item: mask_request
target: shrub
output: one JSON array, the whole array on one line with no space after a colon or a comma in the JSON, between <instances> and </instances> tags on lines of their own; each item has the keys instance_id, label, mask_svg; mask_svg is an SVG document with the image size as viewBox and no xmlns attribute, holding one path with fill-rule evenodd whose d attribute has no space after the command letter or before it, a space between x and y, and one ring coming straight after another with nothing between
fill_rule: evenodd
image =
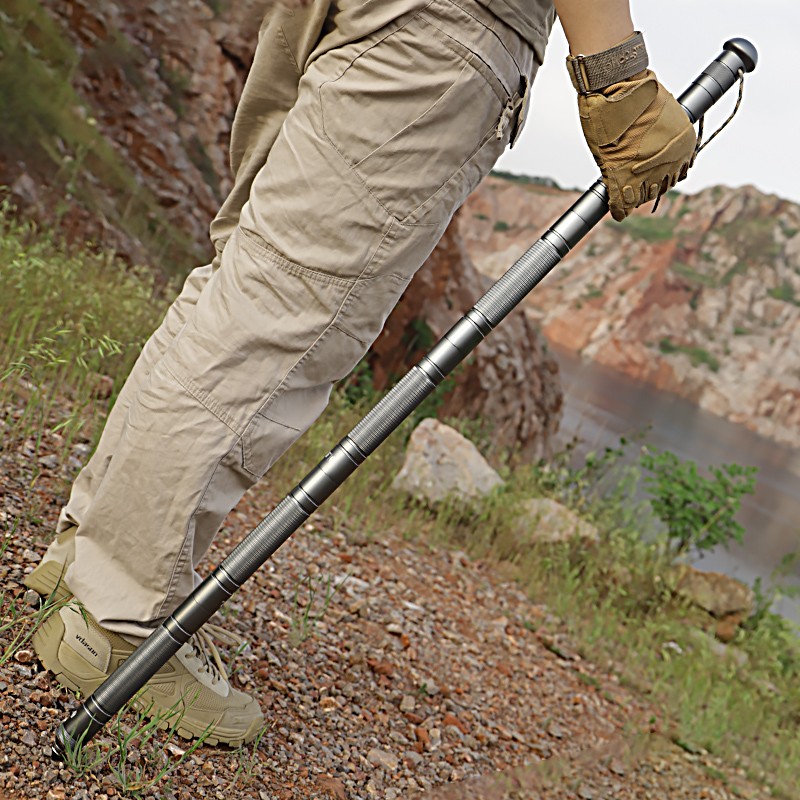
<instances>
[{"instance_id":1,"label":"shrub","mask_svg":"<svg viewBox=\"0 0 800 800\"><path fill-rule=\"evenodd\" d=\"M675 553L679 554L693 548L700 552L710 549L720 544L727 545L732 541L741 542L745 531L734 518L739 509L742 497L755 491L756 467L731 464L708 468L712 478L699 475L697 464L691 461L681 461L675 454L668 451L646 450L640 460L642 467L652 474L646 477L644 482L649 492L652 506L656 515L667 527L667 535Z\"/></svg>"}]
</instances>

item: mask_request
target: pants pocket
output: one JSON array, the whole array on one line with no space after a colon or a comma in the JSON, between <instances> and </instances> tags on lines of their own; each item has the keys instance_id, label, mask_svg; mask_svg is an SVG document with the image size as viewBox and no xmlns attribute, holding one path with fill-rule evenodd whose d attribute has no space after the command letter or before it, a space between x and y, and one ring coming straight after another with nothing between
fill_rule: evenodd
<instances>
[{"instance_id":1,"label":"pants pocket","mask_svg":"<svg viewBox=\"0 0 800 800\"><path fill-rule=\"evenodd\" d=\"M496 139L497 123L509 98L501 82L488 73L484 61L419 16L355 54L347 67L336 78L322 82L319 91L323 129L330 143L377 201L398 221L435 223L450 216L454 207L449 185L483 147L490 145L492 164L508 141ZM459 196L463 186L454 187Z\"/></svg>"}]
</instances>

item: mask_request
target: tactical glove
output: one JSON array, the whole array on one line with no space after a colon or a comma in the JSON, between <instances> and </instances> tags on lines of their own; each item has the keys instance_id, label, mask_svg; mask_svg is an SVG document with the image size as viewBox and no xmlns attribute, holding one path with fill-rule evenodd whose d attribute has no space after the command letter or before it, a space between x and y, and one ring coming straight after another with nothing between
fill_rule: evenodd
<instances>
[{"instance_id":1,"label":"tactical glove","mask_svg":"<svg viewBox=\"0 0 800 800\"><path fill-rule=\"evenodd\" d=\"M647 55L639 33L621 45L593 56L567 59L571 78L577 92L580 119L585 138L609 191L609 206L614 219L620 221L645 202L656 199L685 177L695 158L696 135L686 113L671 94L661 85L652 71L640 68L647 65ZM638 71L628 77L621 77L624 73L638 67ZM602 86L608 79L615 82Z\"/></svg>"}]
</instances>

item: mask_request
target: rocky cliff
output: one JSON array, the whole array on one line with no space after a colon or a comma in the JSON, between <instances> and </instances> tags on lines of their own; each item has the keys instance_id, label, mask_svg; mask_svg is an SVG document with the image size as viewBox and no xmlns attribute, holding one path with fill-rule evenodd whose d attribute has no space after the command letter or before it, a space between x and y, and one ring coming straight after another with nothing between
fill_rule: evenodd
<instances>
[{"instance_id":1,"label":"rocky cliff","mask_svg":"<svg viewBox=\"0 0 800 800\"><path fill-rule=\"evenodd\" d=\"M163 275L181 276L210 257L207 227L230 184L227 165L227 143L236 102L244 82L263 15L272 0L207 0L107 0L7 0L0 15L0 185L7 184L17 205L74 239L113 249L132 262L148 263ZM562 397L555 362L545 354L543 343L530 321L518 310L446 387L440 412L443 416L468 416L485 422L496 446L515 446L527 457L545 453L560 421ZM440 335L482 292L485 282L472 265L455 230L451 230L409 288L369 359L380 388L404 372L421 354L430 337Z\"/></svg>"},{"instance_id":2,"label":"rocky cliff","mask_svg":"<svg viewBox=\"0 0 800 800\"><path fill-rule=\"evenodd\" d=\"M90 0L10 0L0 26L0 84L5 120L0 126L4 146L0 161L0 181L11 187L14 200L75 239L95 241L135 261L145 261L178 275L211 255L206 230L228 186L227 145L233 111L244 80L267 0L245 0L235 3L164 0L95 3Z\"/></svg>"},{"instance_id":3,"label":"rocky cliff","mask_svg":"<svg viewBox=\"0 0 800 800\"><path fill-rule=\"evenodd\" d=\"M655 215L642 211L620 224L609 221L602 224L531 294L527 308L550 342L662 389L682 395L702 407L778 441L800 446L800 206L749 187L733 190L716 186L693 196L669 193ZM470 198L461 215L461 232L476 266L487 275L498 276L578 195L534 182L492 177Z\"/></svg>"}]
</instances>

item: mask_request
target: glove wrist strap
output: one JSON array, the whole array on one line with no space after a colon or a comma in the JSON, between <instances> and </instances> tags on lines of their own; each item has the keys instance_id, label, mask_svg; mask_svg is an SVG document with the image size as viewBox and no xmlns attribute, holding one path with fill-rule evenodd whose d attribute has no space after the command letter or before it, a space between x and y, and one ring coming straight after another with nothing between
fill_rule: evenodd
<instances>
[{"instance_id":1,"label":"glove wrist strap","mask_svg":"<svg viewBox=\"0 0 800 800\"><path fill-rule=\"evenodd\" d=\"M627 79L648 68L649 60L642 33L637 31L634 35L615 47L595 54L572 56L567 56L567 67L574 86L578 93L583 95L599 91L613 84Z\"/></svg>"}]
</instances>

